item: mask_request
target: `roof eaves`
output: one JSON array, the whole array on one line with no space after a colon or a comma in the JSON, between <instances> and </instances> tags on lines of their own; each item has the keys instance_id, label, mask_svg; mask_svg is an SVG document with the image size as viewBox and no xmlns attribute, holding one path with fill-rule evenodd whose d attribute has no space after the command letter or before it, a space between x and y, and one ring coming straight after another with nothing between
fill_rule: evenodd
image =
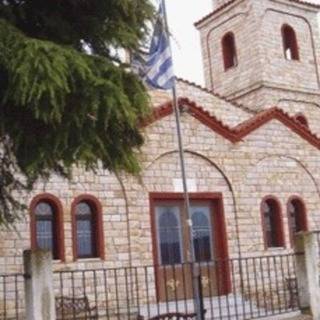
<instances>
[{"instance_id":1,"label":"roof eaves","mask_svg":"<svg viewBox=\"0 0 320 320\"><path fill-rule=\"evenodd\" d=\"M180 109L186 106L188 107L187 112L211 129L224 137L233 143L237 143L252 132L259 128L270 121L275 119L279 121L288 128L317 148L320 149L320 138L307 127L303 125L297 120L281 109L275 107L262 111L255 115L250 119L245 121L234 127L230 127L218 119L203 108L187 98L179 98L178 100ZM152 116L139 124L143 127L147 126L173 113L173 106L171 101L155 109L154 110Z\"/></svg>"},{"instance_id":2,"label":"roof eaves","mask_svg":"<svg viewBox=\"0 0 320 320\"><path fill-rule=\"evenodd\" d=\"M181 82L194 87L202 91L220 99L223 100L228 103L237 108L241 109L241 110L251 114L256 114L257 112L243 105L230 100L223 96L211 90L188 80L180 78L175 78L178 79L176 80Z\"/></svg>"},{"instance_id":3,"label":"roof eaves","mask_svg":"<svg viewBox=\"0 0 320 320\"><path fill-rule=\"evenodd\" d=\"M237 0L230 0L217 8L202 18L196 22L194 24L195 27L197 27L203 22L210 18L210 17L214 15L220 11L227 7L236 1Z\"/></svg>"},{"instance_id":4,"label":"roof eaves","mask_svg":"<svg viewBox=\"0 0 320 320\"><path fill-rule=\"evenodd\" d=\"M221 11L235 2L237 0L231 0L227 2L226 2L202 18L194 23L194 26L197 27L205 21L213 16L217 13ZM308 1L300 0L288 0L288 1L303 5L304 5L315 8L320 10L320 4L312 3Z\"/></svg>"},{"instance_id":5,"label":"roof eaves","mask_svg":"<svg viewBox=\"0 0 320 320\"><path fill-rule=\"evenodd\" d=\"M315 3L312 3L308 1L300 0L289 0L290 2L294 2L299 4L304 5L315 8L316 9L320 9L320 5Z\"/></svg>"}]
</instances>

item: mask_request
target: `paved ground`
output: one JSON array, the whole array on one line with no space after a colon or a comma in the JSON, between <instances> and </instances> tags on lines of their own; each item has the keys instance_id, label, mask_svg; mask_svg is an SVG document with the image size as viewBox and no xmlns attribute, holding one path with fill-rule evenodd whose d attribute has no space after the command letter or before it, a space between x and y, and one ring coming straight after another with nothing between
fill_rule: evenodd
<instances>
[{"instance_id":1,"label":"paved ground","mask_svg":"<svg viewBox=\"0 0 320 320\"><path fill-rule=\"evenodd\" d=\"M288 319L289 320L312 320L312 317L310 316L301 315L301 316L296 317Z\"/></svg>"}]
</instances>

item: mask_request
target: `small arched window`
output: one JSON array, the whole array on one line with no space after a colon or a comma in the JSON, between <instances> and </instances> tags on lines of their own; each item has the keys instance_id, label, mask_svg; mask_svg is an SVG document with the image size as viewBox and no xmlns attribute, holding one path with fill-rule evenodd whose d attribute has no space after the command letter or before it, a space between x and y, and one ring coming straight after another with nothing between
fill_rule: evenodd
<instances>
[{"instance_id":1,"label":"small arched window","mask_svg":"<svg viewBox=\"0 0 320 320\"><path fill-rule=\"evenodd\" d=\"M182 245L181 236L180 229L181 231L179 212L179 207L169 207L164 206L158 208L158 233L160 250L159 251L161 256L160 259L162 265L177 264L182 262Z\"/></svg>"},{"instance_id":2,"label":"small arched window","mask_svg":"<svg viewBox=\"0 0 320 320\"><path fill-rule=\"evenodd\" d=\"M268 197L263 200L261 205L262 217L262 221L264 236L265 248L280 247L285 247L284 240L283 229L283 225L280 207L279 201L272 197Z\"/></svg>"},{"instance_id":3,"label":"small arched window","mask_svg":"<svg viewBox=\"0 0 320 320\"><path fill-rule=\"evenodd\" d=\"M297 121L302 125L308 128L309 124L308 126L308 121L306 117L302 114L300 113L298 114L294 116L296 117L294 117L296 121Z\"/></svg>"},{"instance_id":4,"label":"small arched window","mask_svg":"<svg viewBox=\"0 0 320 320\"><path fill-rule=\"evenodd\" d=\"M104 258L104 244L103 237L102 214L102 209L100 203L95 197L88 195L83 195L74 200L72 207L73 223L73 242L74 258L93 258L97 257Z\"/></svg>"},{"instance_id":5,"label":"small arched window","mask_svg":"<svg viewBox=\"0 0 320 320\"><path fill-rule=\"evenodd\" d=\"M295 31L294 30L291 26L287 25L283 25L282 28L282 35L284 51L285 58L288 60L299 60L299 52L297 40Z\"/></svg>"},{"instance_id":6,"label":"small arched window","mask_svg":"<svg viewBox=\"0 0 320 320\"><path fill-rule=\"evenodd\" d=\"M291 243L293 244L293 241L295 233L302 231L306 231L308 230L306 213L306 208L304 203L300 198L296 197L293 197L289 199L287 207L290 236Z\"/></svg>"},{"instance_id":7,"label":"small arched window","mask_svg":"<svg viewBox=\"0 0 320 320\"><path fill-rule=\"evenodd\" d=\"M210 218L210 212L208 207L192 207L192 219L193 233L194 235L193 242L195 258L196 262L210 261L212 258L212 246L211 248L212 239L211 238L212 230Z\"/></svg>"},{"instance_id":8,"label":"small arched window","mask_svg":"<svg viewBox=\"0 0 320 320\"><path fill-rule=\"evenodd\" d=\"M222 50L225 70L227 70L237 65L237 56L235 40L234 34L232 32L228 32L230 33L225 34L222 39Z\"/></svg>"},{"instance_id":9,"label":"small arched window","mask_svg":"<svg viewBox=\"0 0 320 320\"><path fill-rule=\"evenodd\" d=\"M37 249L50 250L52 253L53 259L57 259L64 260L64 248L62 214L62 207L60 202L57 198L50 194L44 194L36 197L32 200L30 208L31 208L31 245L32 249Z\"/></svg>"}]
</instances>

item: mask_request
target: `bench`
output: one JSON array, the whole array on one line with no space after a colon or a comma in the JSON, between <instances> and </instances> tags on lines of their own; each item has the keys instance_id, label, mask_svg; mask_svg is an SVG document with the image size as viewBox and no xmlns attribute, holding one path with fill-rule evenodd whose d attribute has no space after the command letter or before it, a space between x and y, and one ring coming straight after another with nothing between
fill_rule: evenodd
<instances>
[{"instance_id":1,"label":"bench","mask_svg":"<svg viewBox=\"0 0 320 320\"><path fill-rule=\"evenodd\" d=\"M196 313L185 313L174 312L170 313L167 313L159 315L153 317L148 319L149 320L195 320L196 318ZM138 316L138 320L144 320L144 317L142 316ZM205 310L204 313L206 312Z\"/></svg>"},{"instance_id":2,"label":"bench","mask_svg":"<svg viewBox=\"0 0 320 320\"><path fill-rule=\"evenodd\" d=\"M62 296L55 298L56 318L57 320L86 319L84 320L94 319L98 319L97 307L90 307L89 301L86 296L80 297L72 297Z\"/></svg>"}]
</instances>

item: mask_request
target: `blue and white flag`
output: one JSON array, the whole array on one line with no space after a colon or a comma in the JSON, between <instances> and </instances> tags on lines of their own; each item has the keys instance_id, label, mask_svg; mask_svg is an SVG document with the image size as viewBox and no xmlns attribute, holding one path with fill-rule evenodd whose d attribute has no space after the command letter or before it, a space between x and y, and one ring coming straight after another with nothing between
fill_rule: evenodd
<instances>
[{"instance_id":1,"label":"blue and white flag","mask_svg":"<svg viewBox=\"0 0 320 320\"><path fill-rule=\"evenodd\" d=\"M167 90L173 88L174 84L174 77L171 50L169 41L169 37L166 31L162 6L160 5L157 21L156 21L149 51L150 52L144 56L134 57L133 62L133 67L148 85L154 88Z\"/></svg>"}]
</instances>

